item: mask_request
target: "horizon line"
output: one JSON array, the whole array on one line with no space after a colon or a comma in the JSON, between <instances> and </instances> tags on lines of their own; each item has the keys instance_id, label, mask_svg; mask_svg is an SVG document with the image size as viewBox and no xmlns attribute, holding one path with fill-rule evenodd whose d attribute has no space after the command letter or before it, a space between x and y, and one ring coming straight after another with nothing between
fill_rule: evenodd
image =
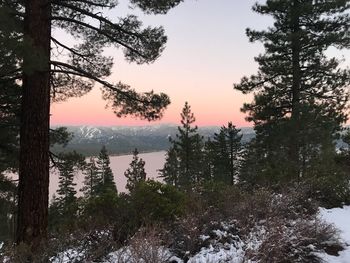
<instances>
[{"instance_id":1,"label":"horizon line","mask_svg":"<svg viewBox=\"0 0 350 263\"><path fill-rule=\"evenodd\" d=\"M150 124L130 125L111 125L105 124L107 125L93 124L53 124L49 126L52 127L83 127L81 126L90 127L106 127L110 128L115 127L147 127L166 126L177 126L175 127L181 126L181 125L174 123L162 123L160 124ZM199 128L204 127L221 127L225 125L193 125L196 126ZM252 126L238 126L234 125L235 127L240 128L255 128Z\"/></svg>"}]
</instances>

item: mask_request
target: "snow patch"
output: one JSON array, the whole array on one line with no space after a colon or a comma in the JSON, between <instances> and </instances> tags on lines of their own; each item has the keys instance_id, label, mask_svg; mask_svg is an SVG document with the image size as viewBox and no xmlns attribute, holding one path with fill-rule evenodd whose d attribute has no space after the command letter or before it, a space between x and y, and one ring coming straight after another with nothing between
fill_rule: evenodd
<instances>
[{"instance_id":1,"label":"snow patch","mask_svg":"<svg viewBox=\"0 0 350 263\"><path fill-rule=\"evenodd\" d=\"M245 253L244 248L244 244L241 240L240 242L236 242L235 244L227 244L227 243L223 245L220 248L211 246L210 244L209 248L202 248L202 250L194 256L193 257L189 259L188 263L201 263L206 262L210 263L221 262L226 262L239 263L243 262L244 257Z\"/></svg>"},{"instance_id":2,"label":"snow patch","mask_svg":"<svg viewBox=\"0 0 350 263\"><path fill-rule=\"evenodd\" d=\"M346 206L342 208L336 208L330 209L320 208L319 215L320 218L329 223L333 224L336 228L340 230L340 237L344 244L345 249L339 252L339 256L332 256L325 253L319 255L325 262L330 263L350 263L350 206Z\"/></svg>"}]
</instances>

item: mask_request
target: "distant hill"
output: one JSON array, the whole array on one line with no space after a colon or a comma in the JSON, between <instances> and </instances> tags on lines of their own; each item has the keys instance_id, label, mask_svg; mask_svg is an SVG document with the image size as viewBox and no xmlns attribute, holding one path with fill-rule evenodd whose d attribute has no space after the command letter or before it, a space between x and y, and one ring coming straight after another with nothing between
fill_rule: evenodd
<instances>
[{"instance_id":1,"label":"distant hill","mask_svg":"<svg viewBox=\"0 0 350 263\"><path fill-rule=\"evenodd\" d=\"M55 152L75 150L86 155L96 155L99 151L102 145L106 145L107 148L112 155L131 153L131 152L135 147L141 152L149 152L166 150L170 147L169 137L175 138L177 131L177 125L168 124L164 124L160 125L138 126L116 126L112 127L84 126L67 126L69 132L72 132L74 136L71 142L64 148L55 145L52 150ZM199 127L199 133L206 138L214 136L212 135L219 131L220 127L217 126ZM254 137L254 132L252 128L242 128L243 137L243 141L246 142L250 140Z\"/></svg>"}]
</instances>

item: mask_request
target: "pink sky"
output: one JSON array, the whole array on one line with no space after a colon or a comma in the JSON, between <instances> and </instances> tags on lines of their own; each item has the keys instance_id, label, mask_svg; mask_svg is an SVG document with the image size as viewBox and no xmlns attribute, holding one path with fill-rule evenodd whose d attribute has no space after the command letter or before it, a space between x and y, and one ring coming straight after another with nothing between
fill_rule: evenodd
<instances>
[{"instance_id":1,"label":"pink sky","mask_svg":"<svg viewBox=\"0 0 350 263\"><path fill-rule=\"evenodd\" d=\"M115 63L112 74L108 80L112 82L120 81L130 85L138 91L144 91L153 90L166 93L170 96L172 103L168 108L163 119L157 123L179 123L181 110L186 100L189 102L196 117L198 125L222 125L230 121L239 126L249 126L240 110L243 103L251 101L251 96L245 96L233 90L233 83L238 83L241 77L255 73L258 67L252 58L262 51L261 45L249 43L245 33L245 27L264 28L268 25L268 19L253 13L250 8L256 0L235 1L229 0L216 1L208 0L186 0L184 3L172 10L167 16L142 16L145 25L163 25L169 38L166 49L162 55L153 65L139 65L129 64L124 61L121 51L108 49L107 53L115 58ZM105 109L105 103L101 98L100 90L96 87L92 92L81 98L71 99L66 102L52 105L51 124L58 125L142 125L150 123L130 118L117 118L110 109ZM128 10L125 1L121 1L121 5L109 14L111 18L135 11Z\"/></svg>"}]
</instances>

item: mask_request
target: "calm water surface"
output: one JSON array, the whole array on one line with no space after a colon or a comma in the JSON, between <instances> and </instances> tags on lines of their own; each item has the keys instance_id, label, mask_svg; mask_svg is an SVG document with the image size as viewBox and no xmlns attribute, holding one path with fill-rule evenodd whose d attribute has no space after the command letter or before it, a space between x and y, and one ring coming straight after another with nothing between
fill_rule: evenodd
<instances>
[{"instance_id":1,"label":"calm water surface","mask_svg":"<svg viewBox=\"0 0 350 263\"><path fill-rule=\"evenodd\" d=\"M111 164L111 168L113 172L115 181L119 192L125 192L126 179L124 173L129 166L129 165L132 160L132 155L123 155L121 156L111 156L110 158ZM163 152L158 152L139 154L139 157L145 161L145 169L147 174L147 178L151 178L156 179L159 175L157 170L162 169L165 161L165 157L166 151L161 151ZM50 199L56 191L58 187L58 178L57 173L53 172L50 177ZM82 183L85 176L81 173L77 173L75 177L75 183L77 183L76 189L78 190L82 188ZM82 195L79 193L78 191L78 195Z\"/></svg>"}]
</instances>

